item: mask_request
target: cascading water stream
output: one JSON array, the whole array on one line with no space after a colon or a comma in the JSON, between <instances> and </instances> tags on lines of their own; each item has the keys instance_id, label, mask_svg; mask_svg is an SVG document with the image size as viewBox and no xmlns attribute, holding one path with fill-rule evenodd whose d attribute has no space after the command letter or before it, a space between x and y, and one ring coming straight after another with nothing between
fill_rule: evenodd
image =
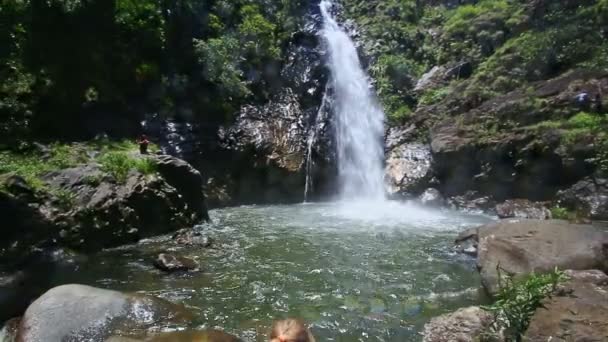
<instances>
[{"instance_id":1,"label":"cascading water stream","mask_svg":"<svg viewBox=\"0 0 608 342\"><path fill-rule=\"evenodd\" d=\"M323 26L321 34L327 44L328 58L327 62L331 73L331 83L334 93L333 112L336 123L336 139L338 159L338 171L340 191L340 195L343 200L361 199L366 200L381 200L385 198L383 161L384 157L383 143L384 125L384 115L383 111L377 102L371 89L370 82L361 65L354 42L338 24L331 13L332 2L328 0L322 0L320 4L323 21Z\"/></svg>"},{"instance_id":2,"label":"cascading water stream","mask_svg":"<svg viewBox=\"0 0 608 342\"><path fill-rule=\"evenodd\" d=\"M317 114L314 125L310 128L307 144L306 174L305 188L304 197L304 202L308 201L309 198L314 185L313 174L314 162L312 157L312 153L314 145L317 139L317 131L324 116L323 114L327 105L328 99L328 90L327 88L323 97L322 102Z\"/></svg>"}]
</instances>

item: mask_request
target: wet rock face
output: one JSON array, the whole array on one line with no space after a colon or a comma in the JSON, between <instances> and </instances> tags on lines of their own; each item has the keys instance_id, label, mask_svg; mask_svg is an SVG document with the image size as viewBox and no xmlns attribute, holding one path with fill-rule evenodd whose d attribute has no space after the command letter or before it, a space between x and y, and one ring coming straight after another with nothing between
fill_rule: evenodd
<instances>
[{"instance_id":1,"label":"wet rock face","mask_svg":"<svg viewBox=\"0 0 608 342\"><path fill-rule=\"evenodd\" d=\"M545 219L551 219L551 212L543 203L533 202L523 199L517 199L513 200L508 200L495 206L495 210L499 218L513 218L536 219L544 220Z\"/></svg>"},{"instance_id":2,"label":"wet rock face","mask_svg":"<svg viewBox=\"0 0 608 342\"><path fill-rule=\"evenodd\" d=\"M268 163L273 163L278 167L293 172L301 170L304 161L306 150L306 128L302 110L298 101L292 90L287 89L274 100L263 106L244 106L238 116L235 124L227 129L220 130L220 138L225 148L238 151L247 151L252 149L256 152L262 154Z\"/></svg>"},{"instance_id":3,"label":"wet rock face","mask_svg":"<svg viewBox=\"0 0 608 342\"><path fill-rule=\"evenodd\" d=\"M524 341L536 342L555 341L563 342L570 341L605 341L608 336L608 326L605 321L608 316L608 277L605 273L596 270L582 271L570 271L565 272L570 279L559 287L557 294L545 300L542 305L533 316L529 326L523 338Z\"/></svg>"},{"instance_id":4,"label":"wet rock face","mask_svg":"<svg viewBox=\"0 0 608 342\"><path fill-rule=\"evenodd\" d=\"M450 341L471 342L478 341L484 332L488 330L493 321L493 317L491 313L487 312L478 307L462 308L455 312L436 317L424 326L423 337L423 342L441 342Z\"/></svg>"},{"instance_id":5,"label":"wet rock face","mask_svg":"<svg viewBox=\"0 0 608 342\"><path fill-rule=\"evenodd\" d=\"M506 220L481 227L471 231L464 232L458 240L461 244L471 239L477 240L478 256L477 264L481 275L483 284L490 294L494 294L498 289L499 276L497 266L505 273L517 276L525 275L534 272L549 272L556 268L563 269L584 270L591 269L608 270L608 233L589 225L574 225L563 221L551 220Z\"/></svg>"},{"instance_id":6,"label":"wet rock face","mask_svg":"<svg viewBox=\"0 0 608 342\"><path fill-rule=\"evenodd\" d=\"M201 140L199 127L192 121L193 113L182 115L190 120L170 118L166 118L157 113L146 115L141 124L142 130L154 140L159 146L163 153L187 160L192 161L199 157L201 150Z\"/></svg>"},{"instance_id":7,"label":"wet rock face","mask_svg":"<svg viewBox=\"0 0 608 342\"><path fill-rule=\"evenodd\" d=\"M596 220L608 220L608 179L592 177L588 177L575 184L571 188L558 192L558 198L560 205L585 215Z\"/></svg>"},{"instance_id":8,"label":"wet rock face","mask_svg":"<svg viewBox=\"0 0 608 342\"><path fill-rule=\"evenodd\" d=\"M244 106L238 116L234 125L220 129L219 134L220 145L227 153L224 158L223 169L212 176L217 186L227 185L226 191L234 202L238 203L294 201L302 201L304 192L306 163L308 154L308 141L310 132L313 128L322 130L317 137L315 146L321 146L325 139L324 134L329 133L326 125L310 123L309 121L316 121L315 117L309 118L313 113L303 111L298 98L291 89L285 89L282 93L264 106Z\"/></svg>"},{"instance_id":9,"label":"wet rock face","mask_svg":"<svg viewBox=\"0 0 608 342\"><path fill-rule=\"evenodd\" d=\"M102 341L119 332L136 334L144 332L153 327L166 326L176 323L190 322L192 314L182 306L173 304L154 297L127 294L80 285L65 285L51 289L33 303L27 310L19 326L17 337L17 341L46 342L79 341L87 340L94 341Z\"/></svg>"}]
</instances>

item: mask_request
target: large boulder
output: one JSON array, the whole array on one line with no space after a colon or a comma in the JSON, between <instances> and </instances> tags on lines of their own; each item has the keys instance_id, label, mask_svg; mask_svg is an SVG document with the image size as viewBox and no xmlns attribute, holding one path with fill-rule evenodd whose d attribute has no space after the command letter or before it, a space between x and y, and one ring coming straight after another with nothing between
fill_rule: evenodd
<instances>
[{"instance_id":1,"label":"large boulder","mask_svg":"<svg viewBox=\"0 0 608 342\"><path fill-rule=\"evenodd\" d=\"M423 337L423 342L444 342L448 341L469 342L479 341L482 334L488 330L493 321L493 315L490 313L478 307L461 308L455 312L439 316L434 318L424 326Z\"/></svg>"},{"instance_id":2,"label":"large boulder","mask_svg":"<svg viewBox=\"0 0 608 342\"><path fill-rule=\"evenodd\" d=\"M176 189L184 199L189 210L194 216L194 220L209 219L203 193L204 186L202 177L199 171L185 161L168 155L159 155L155 157L158 171L165 181Z\"/></svg>"},{"instance_id":3,"label":"large boulder","mask_svg":"<svg viewBox=\"0 0 608 342\"><path fill-rule=\"evenodd\" d=\"M542 306L536 311L522 340L532 342L540 342L553 341L557 342L578 341L608 341L608 326L607 322L608 314L608 277L605 273L595 270L588 271L567 271L566 274L570 279L561 286L557 294L545 300Z\"/></svg>"},{"instance_id":4,"label":"large boulder","mask_svg":"<svg viewBox=\"0 0 608 342\"><path fill-rule=\"evenodd\" d=\"M388 131L386 141L387 148L386 159L385 176L388 186L389 193L393 195L402 194L418 194L424 191L429 185L433 177L431 151L428 145L417 143L411 143L403 141L403 137L411 134L411 128L393 128Z\"/></svg>"},{"instance_id":5,"label":"large boulder","mask_svg":"<svg viewBox=\"0 0 608 342\"><path fill-rule=\"evenodd\" d=\"M159 269L166 272L170 273L184 271L194 271L199 269L199 264L195 260L179 255L167 253L162 253L157 256L154 262L154 266Z\"/></svg>"},{"instance_id":6,"label":"large boulder","mask_svg":"<svg viewBox=\"0 0 608 342\"><path fill-rule=\"evenodd\" d=\"M191 313L182 306L173 304L154 297L110 291L81 285L64 285L50 290L33 303L27 310L21 321L17 335L17 341L29 342L102 341L114 335L144 334L148 329L189 322L192 318Z\"/></svg>"},{"instance_id":7,"label":"large boulder","mask_svg":"<svg viewBox=\"0 0 608 342\"><path fill-rule=\"evenodd\" d=\"M588 177L578 182L568 189L558 193L558 198L560 205L575 211L592 219L599 220L608 220L608 179L596 177Z\"/></svg>"},{"instance_id":8,"label":"large boulder","mask_svg":"<svg viewBox=\"0 0 608 342\"><path fill-rule=\"evenodd\" d=\"M477 265L485 288L492 294L496 293L499 287L500 276L509 275L519 276L528 274L532 272L549 272L556 268L563 269L582 270L593 269L608 270L608 233L590 225L576 225L556 220L532 220L506 221L494 223L461 233L458 242L474 239L477 243L478 255Z\"/></svg>"}]
</instances>

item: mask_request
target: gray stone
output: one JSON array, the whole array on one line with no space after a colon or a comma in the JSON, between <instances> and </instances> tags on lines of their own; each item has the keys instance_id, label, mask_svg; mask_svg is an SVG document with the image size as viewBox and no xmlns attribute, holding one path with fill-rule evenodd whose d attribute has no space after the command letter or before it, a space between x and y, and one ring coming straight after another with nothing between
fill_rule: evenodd
<instances>
[{"instance_id":1,"label":"gray stone","mask_svg":"<svg viewBox=\"0 0 608 342\"><path fill-rule=\"evenodd\" d=\"M524 199L511 199L497 205L495 209L499 218L513 218L536 219L544 220L552 218L550 210L542 203L534 202Z\"/></svg>"},{"instance_id":2,"label":"gray stone","mask_svg":"<svg viewBox=\"0 0 608 342\"><path fill-rule=\"evenodd\" d=\"M489 328L492 322L493 318L492 314L477 307L462 308L455 312L436 317L424 326L423 337L423 342L448 342L446 341L470 342L479 341L480 336Z\"/></svg>"},{"instance_id":3,"label":"gray stone","mask_svg":"<svg viewBox=\"0 0 608 342\"><path fill-rule=\"evenodd\" d=\"M396 194L419 193L428 187L433 175L431 166L432 160L429 146L415 143L403 143L390 150L387 155L385 172L390 194Z\"/></svg>"},{"instance_id":4,"label":"gray stone","mask_svg":"<svg viewBox=\"0 0 608 342\"><path fill-rule=\"evenodd\" d=\"M563 269L583 270L592 269L608 270L608 233L590 225L578 225L556 220L505 220L462 233L457 241L461 242L473 239L478 241L478 258L477 263L485 288L492 294L498 291L499 273L519 276L528 274L532 272L549 272L556 268Z\"/></svg>"},{"instance_id":5,"label":"gray stone","mask_svg":"<svg viewBox=\"0 0 608 342\"><path fill-rule=\"evenodd\" d=\"M194 260L183 256L165 253L160 253L154 262L154 266L163 271L171 273L171 272L188 271L194 271L199 269L199 264Z\"/></svg>"},{"instance_id":6,"label":"gray stone","mask_svg":"<svg viewBox=\"0 0 608 342\"><path fill-rule=\"evenodd\" d=\"M17 336L17 341L39 342L90 341L102 341L111 336L126 332L143 332L152 327L167 326L172 324L189 322L192 318L191 313L182 306L176 305L154 297L124 293L79 285L65 285L51 289L30 305L22 319Z\"/></svg>"},{"instance_id":7,"label":"gray stone","mask_svg":"<svg viewBox=\"0 0 608 342\"><path fill-rule=\"evenodd\" d=\"M575 184L570 188L558 193L558 198L561 205L572 210L596 220L608 220L608 179L592 177L588 177Z\"/></svg>"},{"instance_id":8,"label":"gray stone","mask_svg":"<svg viewBox=\"0 0 608 342\"><path fill-rule=\"evenodd\" d=\"M558 342L581 341L608 341L608 277L605 273L595 270L587 271L566 271L567 276L571 279L559 287L558 294L544 300L543 304L532 317L530 324L522 340L532 342L542 342L551 341Z\"/></svg>"}]
</instances>

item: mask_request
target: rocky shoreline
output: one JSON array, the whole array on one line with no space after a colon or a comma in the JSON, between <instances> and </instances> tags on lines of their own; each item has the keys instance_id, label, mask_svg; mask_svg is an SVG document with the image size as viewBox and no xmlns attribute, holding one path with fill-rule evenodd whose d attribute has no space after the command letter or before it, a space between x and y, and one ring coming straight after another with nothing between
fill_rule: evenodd
<instances>
[{"instance_id":1,"label":"rocky shoreline","mask_svg":"<svg viewBox=\"0 0 608 342\"><path fill-rule=\"evenodd\" d=\"M481 275L483 286L490 295L496 295L501 288L501 279L508 277L517 281L534 274L543 274L557 269L565 271L565 280L535 309L525 330L520 332L524 341L604 341L608 336L608 326L605 319L608 315L608 274L608 229L586 225L578 225L556 220L506 220L462 232L456 241L459 250L473 252L477 259L477 267ZM490 328L497 320L490 312L478 307L469 307L432 319L426 326L423 334L425 342L456 341L476 341L480 340L501 341L506 339L499 333L489 337Z\"/></svg>"}]
</instances>

